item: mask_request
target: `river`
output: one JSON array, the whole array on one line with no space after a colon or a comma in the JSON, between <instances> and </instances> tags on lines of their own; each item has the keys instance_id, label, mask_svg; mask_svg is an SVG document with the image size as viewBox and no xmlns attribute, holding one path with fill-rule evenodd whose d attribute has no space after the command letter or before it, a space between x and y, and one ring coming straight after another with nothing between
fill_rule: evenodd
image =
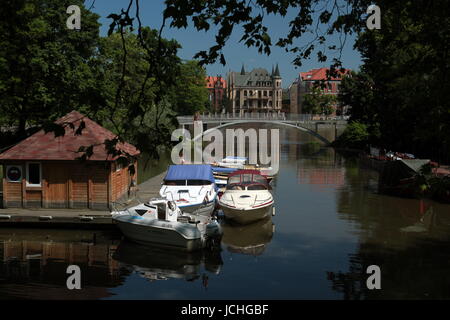
<instances>
[{"instance_id":1,"label":"river","mask_svg":"<svg viewBox=\"0 0 450 320\"><path fill-rule=\"evenodd\" d=\"M19 229L8 228L0 229L0 299L32 298L37 299L312 299L450 299L450 206L434 202L385 196L377 193L378 173L360 165L357 160L337 153L331 148L320 146L312 136L298 130L280 128L281 148L280 170L273 183L276 212L275 216L248 226L236 226L225 224L221 251L188 254L138 245L122 240L119 232L95 230ZM69 291L66 286L66 267L72 263L81 267L82 289ZM367 269L371 265L379 266L381 274L381 289L369 290L366 285ZM166 156L154 170L153 174L163 171L168 161Z\"/></svg>"}]
</instances>

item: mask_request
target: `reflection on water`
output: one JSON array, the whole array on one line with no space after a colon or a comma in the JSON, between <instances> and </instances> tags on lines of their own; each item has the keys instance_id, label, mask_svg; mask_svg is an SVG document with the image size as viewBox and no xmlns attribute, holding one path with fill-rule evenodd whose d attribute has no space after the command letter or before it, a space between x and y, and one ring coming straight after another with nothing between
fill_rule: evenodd
<instances>
[{"instance_id":1,"label":"reflection on water","mask_svg":"<svg viewBox=\"0 0 450 320\"><path fill-rule=\"evenodd\" d=\"M111 257L117 246L118 241L111 238L109 234L88 231L15 229L6 228L0 230L0 298L51 299L96 299L111 296L104 284L110 287L118 285L122 282L117 262ZM82 292L68 290L65 284L67 277L66 270L68 266L74 264L80 266L82 274Z\"/></svg>"},{"instance_id":2,"label":"reflection on water","mask_svg":"<svg viewBox=\"0 0 450 320\"><path fill-rule=\"evenodd\" d=\"M0 298L127 299L412 299L423 298L450 299L450 206L434 202L385 196L377 193L378 174L359 165L357 160L343 156L317 143L313 137L296 129L280 129L281 147L280 172L273 182L273 192L277 210L275 216L244 227L223 222L224 234L221 251L209 252L185 253L159 248L142 246L122 240L118 232L95 231L12 229L0 229ZM66 267L71 264L80 265L82 272L82 290L66 290ZM381 267L381 290L366 290L367 267L374 264ZM157 169L162 171L168 164L161 161ZM321 133L332 137L334 128Z\"/></svg>"},{"instance_id":3,"label":"reflection on water","mask_svg":"<svg viewBox=\"0 0 450 320\"><path fill-rule=\"evenodd\" d=\"M216 274L220 274L220 269L223 262L219 251L207 251L187 252L152 246L147 246L141 245L124 240L120 244L113 257L122 267L130 272L134 272L146 279L151 281L173 279L183 279L187 281L199 280L202 270Z\"/></svg>"},{"instance_id":4,"label":"reflection on water","mask_svg":"<svg viewBox=\"0 0 450 320\"><path fill-rule=\"evenodd\" d=\"M222 224L224 235L223 234L222 242L229 252L245 254L256 256L257 255L261 255L272 238L275 230L275 226L272 221L271 217L267 217L266 219L260 220L247 225L241 225L234 223L231 221L227 221Z\"/></svg>"}]
</instances>

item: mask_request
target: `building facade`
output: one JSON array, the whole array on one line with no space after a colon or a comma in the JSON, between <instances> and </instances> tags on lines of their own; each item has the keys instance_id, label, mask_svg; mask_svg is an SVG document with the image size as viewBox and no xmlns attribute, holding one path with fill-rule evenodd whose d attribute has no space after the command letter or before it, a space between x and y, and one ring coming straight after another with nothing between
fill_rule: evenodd
<instances>
[{"instance_id":1,"label":"building facade","mask_svg":"<svg viewBox=\"0 0 450 320\"><path fill-rule=\"evenodd\" d=\"M336 76L328 78L329 68L319 68L317 69L313 69L309 71L300 73L298 78L294 80L289 89L290 91L290 113L302 113L302 105L304 96L312 91L312 89L315 84L323 82L324 86L323 93L337 96L339 93L341 82L344 75L350 74L351 70L349 69L340 70ZM337 106L335 106L335 115Z\"/></svg>"},{"instance_id":2,"label":"building facade","mask_svg":"<svg viewBox=\"0 0 450 320\"><path fill-rule=\"evenodd\" d=\"M290 85L288 89L289 93L289 98L290 104L289 109L289 113L296 114L297 114L301 113L299 109L298 98L298 81L296 78L293 83Z\"/></svg>"},{"instance_id":3,"label":"building facade","mask_svg":"<svg viewBox=\"0 0 450 320\"><path fill-rule=\"evenodd\" d=\"M209 92L209 99L213 112L220 112L224 109L225 105L225 99L227 83L223 77L219 76L215 77L209 75L206 79L206 86Z\"/></svg>"},{"instance_id":4,"label":"building facade","mask_svg":"<svg viewBox=\"0 0 450 320\"><path fill-rule=\"evenodd\" d=\"M278 65L274 71L273 67L270 74L266 69L260 68L256 68L249 72L246 72L243 66L240 72L230 72L227 76L227 84L228 82L227 94L230 101L230 112L243 114L246 113L261 113L274 112L279 113L282 108L282 80Z\"/></svg>"}]
</instances>

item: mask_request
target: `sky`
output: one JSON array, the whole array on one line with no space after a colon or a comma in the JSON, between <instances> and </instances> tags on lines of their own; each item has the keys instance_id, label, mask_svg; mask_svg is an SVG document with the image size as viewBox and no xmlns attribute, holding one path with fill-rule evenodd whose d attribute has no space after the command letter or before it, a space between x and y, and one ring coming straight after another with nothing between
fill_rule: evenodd
<instances>
[{"instance_id":1,"label":"sky","mask_svg":"<svg viewBox=\"0 0 450 320\"><path fill-rule=\"evenodd\" d=\"M304 72L314 68L329 67L331 62L319 63L315 55L311 55L311 59L303 61L302 67L297 67L292 64L295 55L291 53L286 53L284 49L273 46L271 55L259 54L256 48L247 48L244 44L239 42L242 32L240 28L235 28L223 51L227 62L225 66L218 63L206 66L207 74L213 76L221 75L225 77L229 71L240 71L243 63L247 72L254 68L265 68L270 72L273 65L278 63L283 82L283 88L287 88L298 76L299 72ZM178 54L183 59L191 59L199 50L208 50L215 42L215 28L211 28L208 32L198 32L191 22L187 29L170 28L167 23L163 33L163 37L176 40L182 47ZM140 0L140 16L143 25L156 29L160 28L162 21L162 13L164 9L164 0ZM128 0L95 0L94 5L91 10L100 15L99 21L102 25L100 31L101 35L106 36L111 20L106 17L112 13L119 13L121 9L128 5ZM285 18L267 14L263 22L267 25L273 44L280 37L285 36L289 28L288 23L296 14L296 10L290 10ZM355 37L349 36L346 41L342 56L343 67L355 70L362 64L360 55L353 47ZM332 37L326 44L333 44L337 41L337 37ZM85 0L85 6L89 8L94 0ZM133 15L136 10L132 9ZM296 42L301 45L300 41Z\"/></svg>"}]
</instances>

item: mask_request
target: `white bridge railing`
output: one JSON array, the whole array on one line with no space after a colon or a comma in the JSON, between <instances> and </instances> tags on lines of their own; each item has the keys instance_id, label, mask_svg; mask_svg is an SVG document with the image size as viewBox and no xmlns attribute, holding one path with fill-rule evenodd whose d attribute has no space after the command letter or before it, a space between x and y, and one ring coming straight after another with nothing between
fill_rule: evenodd
<instances>
[{"instance_id":1,"label":"white bridge railing","mask_svg":"<svg viewBox=\"0 0 450 320\"><path fill-rule=\"evenodd\" d=\"M231 121L256 120L277 121L295 121L304 122L327 121L344 121L348 120L348 116L328 116L308 114L274 113L247 113L243 114L237 113L210 113L206 114L201 114L196 117L192 116L178 116L177 118L180 124L187 123L191 123L195 120L200 120L204 122L218 122L222 121L226 122Z\"/></svg>"}]
</instances>

